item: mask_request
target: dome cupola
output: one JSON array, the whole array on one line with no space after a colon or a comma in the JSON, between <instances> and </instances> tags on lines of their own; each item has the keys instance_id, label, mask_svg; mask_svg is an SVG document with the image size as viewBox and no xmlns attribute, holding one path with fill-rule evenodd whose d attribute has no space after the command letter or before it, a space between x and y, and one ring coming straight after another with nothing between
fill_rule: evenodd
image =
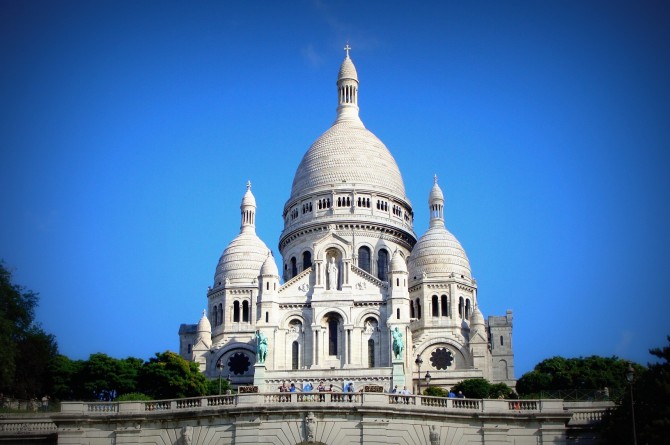
<instances>
[{"instance_id":1,"label":"dome cupola","mask_svg":"<svg viewBox=\"0 0 670 445\"><path fill-rule=\"evenodd\" d=\"M468 258L459 241L445 227L443 214L444 200L442 192L435 176L433 187L429 195L430 219L429 229L418 241L412 251L408 263L410 280L420 280L424 274L429 277L449 278L454 276L471 279L471 271Z\"/></svg>"},{"instance_id":2,"label":"dome cupola","mask_svg":"<svg viewBox=\"0 0 670 445\"><path fill-rule=\"evenodd\" d=\"M214 289L228 283L250 285L258 277L261 267L266 259L269 249L261 239L255 234L255 224L256 202L251 190L251 183L248 181L246 192L243 197L240 208L241 212L241 223L240 232L229 244L220 258L215 275Z\"/></svg>"},{"instance_id":3,"label":"dome cupola","mask_svg":"<svg viewBox=\"0 0 670 445\"><path fill-rule=\"evenodd\" d=\"M197 325L197 327L196 332L201 333L211 333L211 324L208 319L206 315L206 311L204 309L202 315L202 316Z\"/></svg>"},{"instance_id":4,"label":"dome cupola","mask_svg":"<svg viewBox=\"0 0 670 445\"><path fill-rule=\"evenodd\" d=\"M260 273L261 276L273 276L278 277L279 275L278 269L274 260L274 258L271 252L268 252L268 255L261 268Z\"/></svg>"},{"instance_id":5,"label":"dome cupola","mask_svg":"<svg viewBox=\"0 0 670 445\"><path fill-rule=\"evenodd\" d=\"M392 257L390 268L390 272L403 272L407 273L407 266L404 258L400 254L397 248Z\"/></svg>"}]
</instances>

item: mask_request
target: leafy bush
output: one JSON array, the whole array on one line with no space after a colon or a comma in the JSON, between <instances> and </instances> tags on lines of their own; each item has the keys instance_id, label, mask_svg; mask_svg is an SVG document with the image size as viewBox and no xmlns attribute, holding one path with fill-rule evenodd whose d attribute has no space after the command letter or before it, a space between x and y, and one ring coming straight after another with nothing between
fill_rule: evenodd
<instances>
[{"instance_id":1,"label":"leafy bush","mask_svg":"<svg viewBox=\"0 0 670 445\"><path fill-rule=\"evenodd\" d=\"M468 398L490 399L502 397L509 399L512 393L512 389L504 383L493 384L482 378L474 378L472 379L467 379L460 382L453 387L453 391L457 393L460 391Z\"/></svg>"},{"instance_id":2,"label":"leafy bush","mask_svg":"<svg viewBox=\"0 0 670 445\"><path fill-rule=\"evenodd\" d=\"M115 400L121 402L126 401L148 401L153 399L149 396L145 394L136 392L132 392L134 393L127 393L120 396Z\"/></svg>"},{"instance_id":3,"label":"leafy bush","mask_svg":"<svg viewBox=\"0 0 670 445\"><path fill-rule=\"evenodd\" d=\"M448 391L440 387L435 386L431 386L424 390L423 394L428 396L443 397L447 397L448 395Z\"/></svg>"}]
</instances>

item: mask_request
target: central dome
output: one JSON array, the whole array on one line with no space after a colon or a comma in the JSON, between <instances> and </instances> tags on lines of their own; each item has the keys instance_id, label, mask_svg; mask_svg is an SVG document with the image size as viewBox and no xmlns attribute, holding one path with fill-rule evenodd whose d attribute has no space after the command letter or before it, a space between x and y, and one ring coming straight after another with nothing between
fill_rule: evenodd
<instances>
[{"instance_id":1,"label":"central dome","mask_svg":"<svg viewBox=\"0 0 670 445\"><path fill-rule=\"evenodd\" d=\"M401 174L395 160L385 145L358 120L342 120L337 122L317 139L306 153L297 169L292 186L291 199L324 188L328 188L345 183L357 189L366 189L383 191L407 201Z\"/></svg>"},{"instance_id":2,"label":"central dome","mask_svg":"<svg viewBox=\"0 0 670 445\"><path fill-rule=\"evenodd\" d=\"M338 91L338 100L337 117L335 123L313 143L302 159L297 169L292 186L290 201L319 190L347 187L356 190L373 190L388 194L408 203L401 174L394 158L384 144L372 133L366 129L358 114L358 82L357 72L347 50L347 55L340 67L337 83Z\"/></svg>"}]
</instances>

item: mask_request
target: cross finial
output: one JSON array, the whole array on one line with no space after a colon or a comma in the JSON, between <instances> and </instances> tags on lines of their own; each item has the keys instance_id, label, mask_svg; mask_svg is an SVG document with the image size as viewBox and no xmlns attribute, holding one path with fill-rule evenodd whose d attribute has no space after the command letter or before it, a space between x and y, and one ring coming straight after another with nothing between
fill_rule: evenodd
<instances>
[{"instance_id":1,"label":"cross finial","mask_svg":"<svg viewBox=\"0 0 670 445\"><path fill-rule=\"evenodd\" d=\"M434 174L434 184L437 184L438 180L438 178L436 174Z\"/></svg>"},{"instance_id":2,"label":"cross finial","mask_svg":"<svg viewBox=\"0 0 670 445\"><path fill-rule=\"evenodd\" d=\"M249 189L250 191L251 185L251 184L250 180L248 180L246 186L248 191Z\"/></svg>"},{"instance_id":3,"label":"cross finial","mask_svg":"<svg viewBox=\"0 0 670 445\"><path fill-rule=\"evenodd\" d=\"M349 52L351 49L350 45L349 47L348 41L346 45L344 48L344 49L346 52L346 58L349 58Z\"/></svg>"}]
</instances>

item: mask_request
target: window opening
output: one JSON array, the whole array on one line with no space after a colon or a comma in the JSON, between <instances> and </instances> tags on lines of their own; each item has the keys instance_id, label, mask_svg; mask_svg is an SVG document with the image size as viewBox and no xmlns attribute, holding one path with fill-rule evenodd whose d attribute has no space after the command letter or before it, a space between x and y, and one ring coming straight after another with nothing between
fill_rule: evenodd
<instances>
[{"instance_id":1,"label":"window opening","mask_svg":"<svg viewBox=\"0 0 670 445\"><path fill-rule=\"evenodd\" d=\"M328 321L329 355L333 356L337 356L338 344L338 321L335 317L331 317Z\"/></svg>"},{"instance_id":2,"label":"window opening","mask_svg":"<svg viewBox=\"0 0 670 445\"><path fill-rule=\"evenodd\" d=\"M383 281L387 281L388 257L388 252L384 249L380 249L378 253L377 264L377 274L379 279Z\"/></svg>"},{"instance_id":3,"label":"window opening","mask_svg":"<svg viewBox=\"0 0 670 445\"><path fill-rule=\"evenodd\" d=\"M374 340L369 338L368 343L368 366L369 368L373 368L375 366L375 362L374 358L375 354L375 349Z\"/></svg>"},{"instance_id":4,"label":"window opening","mask_svg":"<svg viewBox=\"0 0 670 445\"><path fill-rule=\"evenodd\" d=\"M364 270L369 273L371 272L371 266L370 249L366 245L358 249L358 267Z\"/></svg>"},{"instance_id":5,"label":"window opening","mask_svg":"<svg viewBox=\"0 0 670 445\"><path fill-rule=\"evenodd\" d=\"M233 322L239 322L240 320L240 306L239 301L235 301L233 304Z\"/></svg>"},{"instance_id":6,"label":"window opening","mask_svg":"<svg viewBox=\"0 0 670 445\"><path fill-rule=\"evenodd\" d=\"M242 305L242 321L245 322L249 322L249 303L248 301L244 301Z\"/></svg>"},{"instance_id":7,"label":"window opening","mask_svg":"<svg viewBox=\"0 0 670 445\"><path fill-rule=\"evenodd\" d=\"M309 251L305 251L302 256L303 268L303 270L305 270L310 267L312 266L311 254Z\"/></svg>"},{"instance_id":8,"label":"window opening","mask_svg":"<svg viewBox=\"0 0 670 445\"><path fill-rule=\"evenodd\" d=\"M296 371L299 367L299 345L298 341L293 341L292 346L292 369Z\"/></svg>"}]
</instances>

